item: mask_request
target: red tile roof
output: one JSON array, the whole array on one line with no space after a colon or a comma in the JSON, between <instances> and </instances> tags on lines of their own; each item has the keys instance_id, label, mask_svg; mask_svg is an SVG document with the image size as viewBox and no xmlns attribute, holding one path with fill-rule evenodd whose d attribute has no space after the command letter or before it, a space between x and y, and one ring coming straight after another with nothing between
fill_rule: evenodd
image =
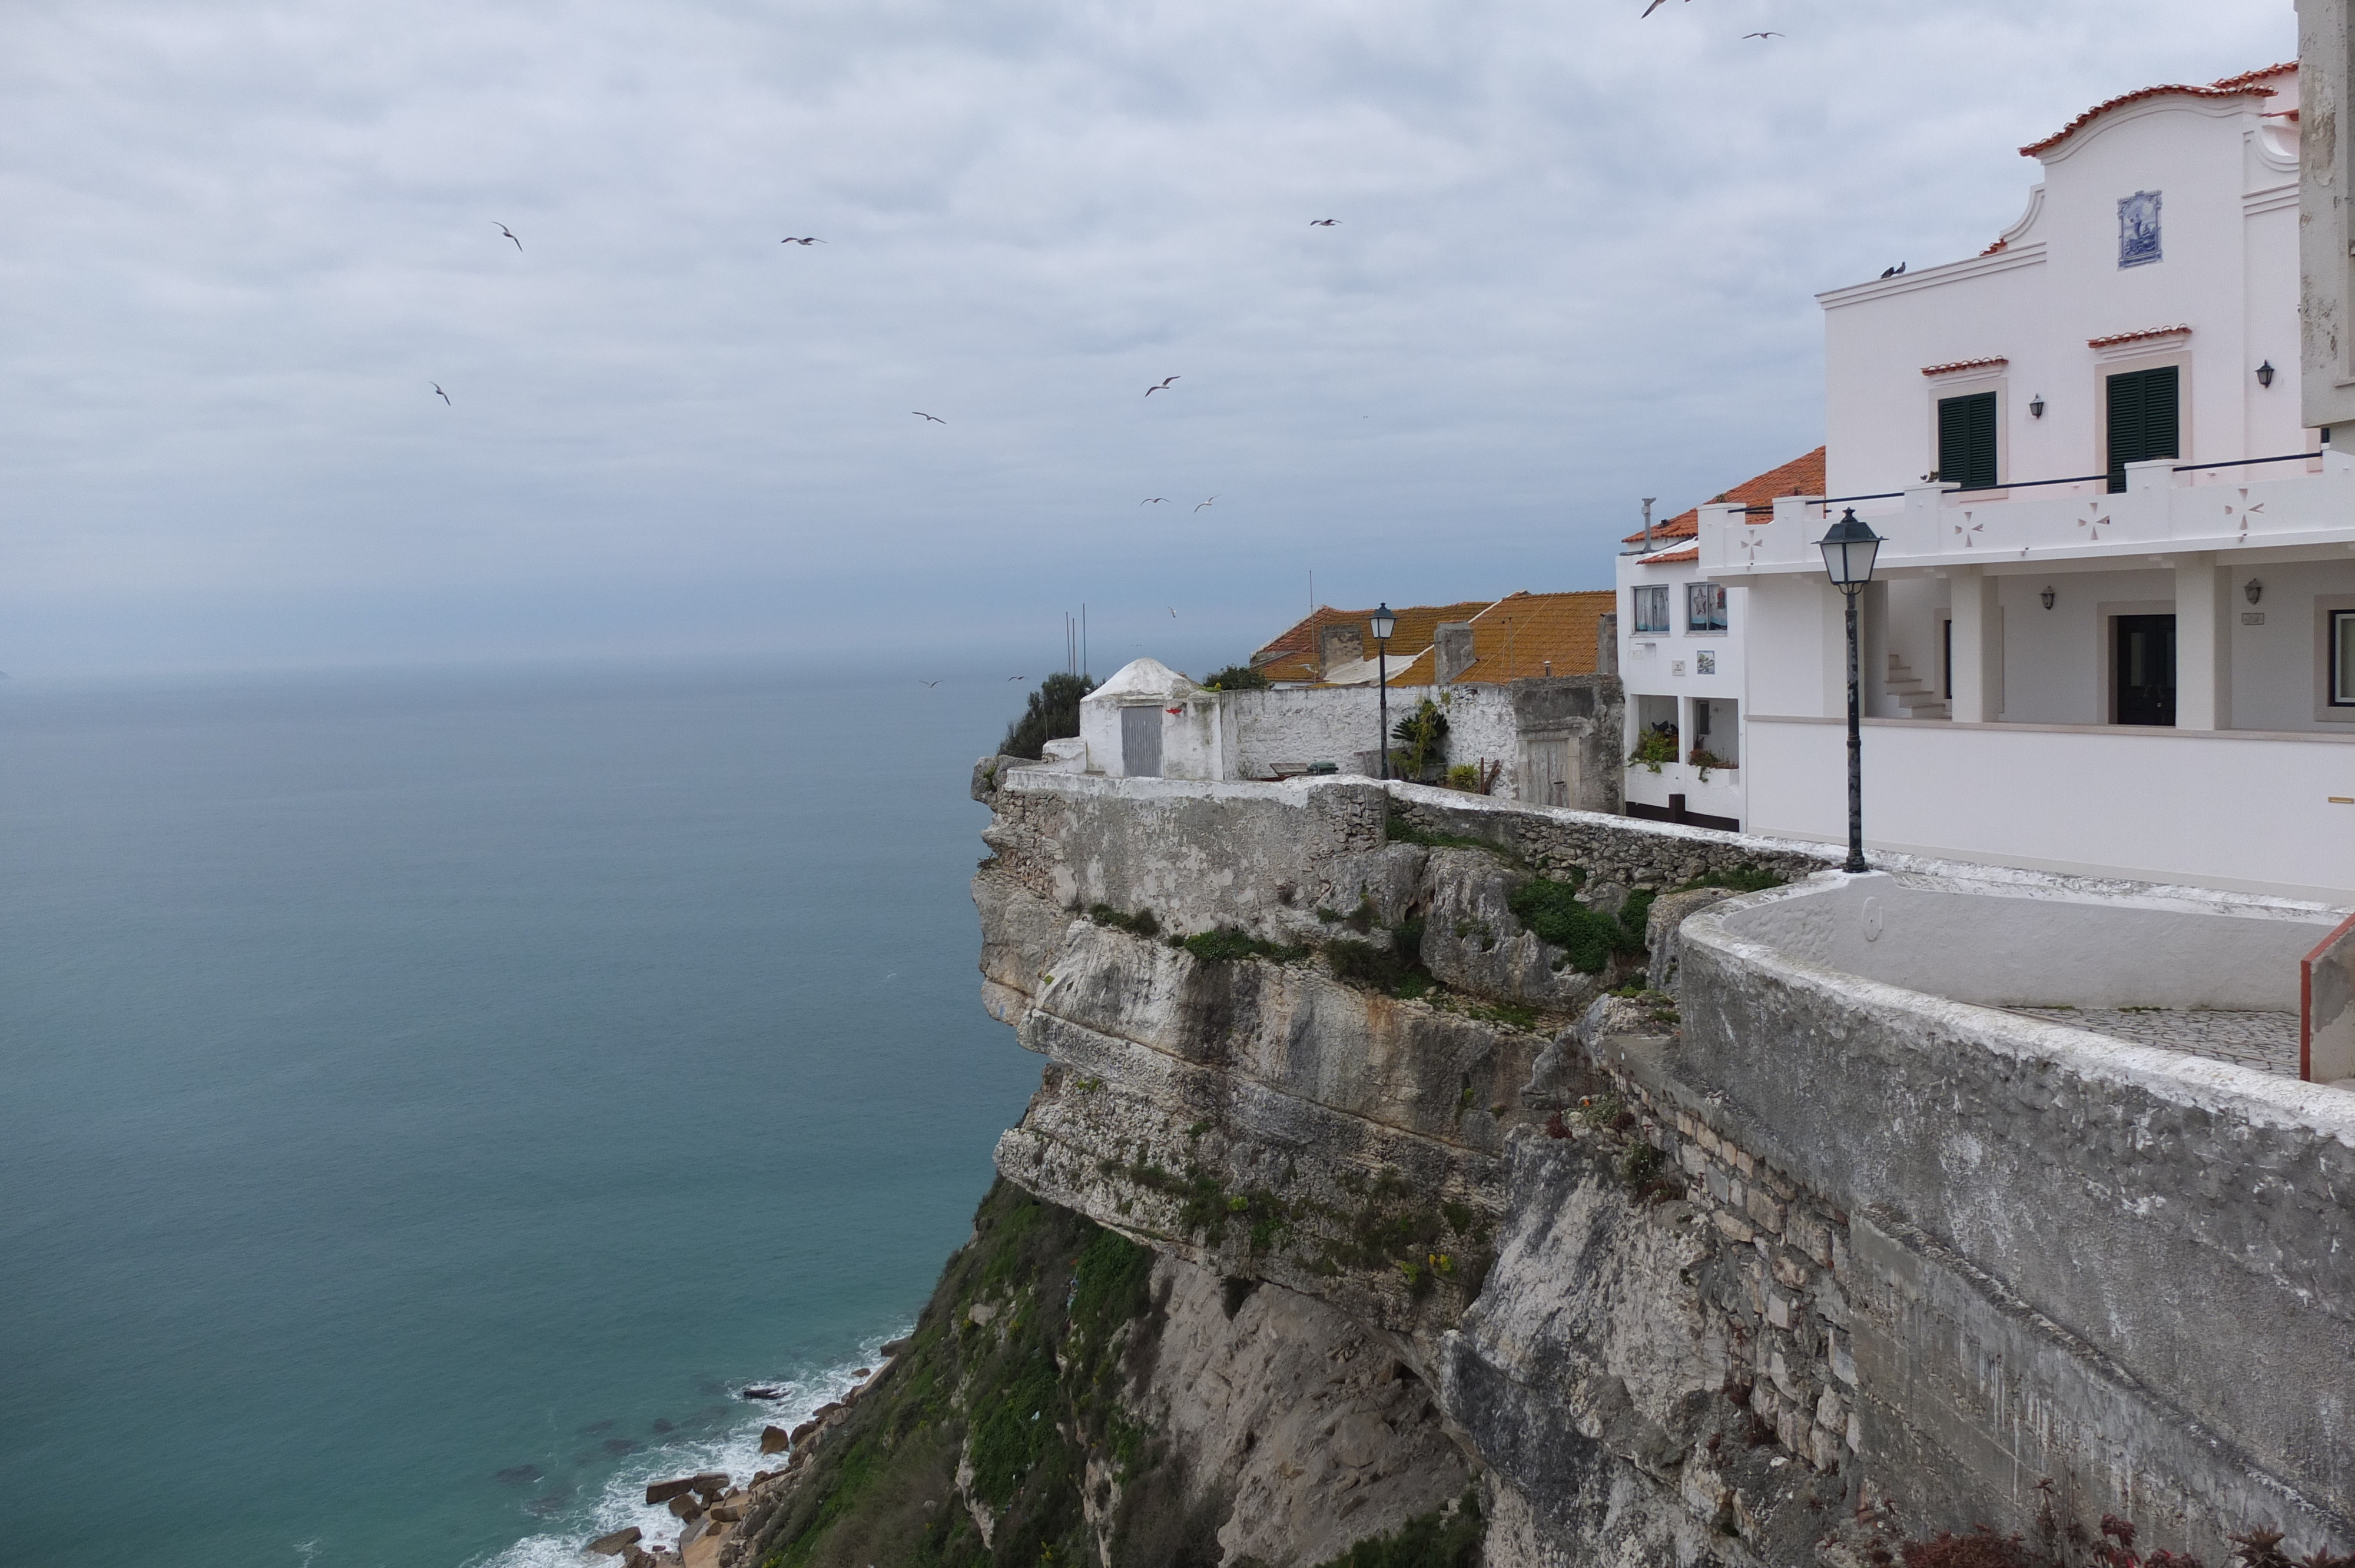
<instances>
[{"instance_id":1,"label":"red tile roof","mask_svg":"<svg viewBox=\"0 0 2355 1568\"><path fill-rule=\"evenodd\" d=\"M1925 376L1935 376L1969 369L1977 369L2008 365L2008 358L2004 356L1992 356L1923 366L1922 373Z\"/></svg>"},{"instance_id":2,"label":"red tile roof","mask_svg":"<svg viewBox=\"0 0 2355 1568\"><path fill-rule=\"evenodd\" d=\"M2146 88L2104 101L2085 111L2055 133L2019 149L2023 156L2039 157L2106 113L2122 107L2165 95L2180 95L2196 98L2272 97L2277 89L2265 84L2297 69L2295 61L2222 79L2204 87L2182 84L2161 85Z\"/></svg>"},{"instance_id":3,"label":"red tile roof","mask_svg":"<svg viewBox=\"0 0 2355 1568\"><path fill-rule=\"evenodd\" d=\"M1642 557L1641 564L1673 564L1697 561L1699 557L1698 544L1686 548L1671 552L1664 552Z\"/></svg>"},{"instance_id":4,"label":"red tile roof","mask_svg":"<svg viewBox=\"0 0 2355 1568\"><path fill-rule=\"evenodd\" d=\"M1434 683L1436 629L1442 623L1470 623L1473 634L1473 662L1457 676L1459 681L1497 683L1548 673L1562 675L1593 673L1597 666L1599 617L1612 612L1616 593L1607 589L1540 594L1519 591L1496 601L1465 601L1448 605L1407 607L1393 611L1398 622L1390 644L1389 683L1393 685L1429 685ZM1369 654L1375 646L1368 622L1370 610L1346 611L1323 607L1252 654L1252 665L1273 681L1315 683L1324 674L1316 663L1317 634L1326 626L1356 624Z\"/></svg>"},{"instance_id":5,"label":"red tile roof","mask_svg":"<svg viewBox=\"0 0 2355 1568\"><path fill-rule=\"evenodd\" d=\"M2150 339L2190 334L2191 330L2187 324L2151 328L2087 339L2089 347L2100 348Z\"/></svg>"},{"instance_id":6,"label":"red tile roof","mask_svg":"<svg viewBox=\"0 0 2355 1568\"><path fill-rule=\"evenodd\" d=\"M1746 481L1714 498L1717 502L1738 502L1753 506L1768 505L1776 497L1793 494L1822 495L1826 488L1826 449L1820 445L1808 453ZM1654 526L1651 536L1655 543L1698 536L1698 508L1689 510ZM1640 530L1625 536L1623 543L1641 546L1646 536Z\"/></svg>"}]
</instances>

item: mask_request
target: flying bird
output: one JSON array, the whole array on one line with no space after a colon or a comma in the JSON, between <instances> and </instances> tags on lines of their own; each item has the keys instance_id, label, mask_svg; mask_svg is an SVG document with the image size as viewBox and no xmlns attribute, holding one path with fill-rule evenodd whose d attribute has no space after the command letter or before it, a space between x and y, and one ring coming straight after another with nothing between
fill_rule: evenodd
<instances>
[{"instance_id":1,"label":"flying bird","mask_svg":"<svg viewBox=\"0 0 2355 1568\"><path fill-rule=\"evenodd\" d=\"M1339 220L1329 218L1310 221L1310 227L1333 227L1338 225Z\"/></svg>"},{"instance_id":2,"label":"flying bird","mask_svg":"<svg viewBox=\"0 0 2355 1568\"><path fill-rule=\"evenodd\" d=\"M515 242L520 253L522 248L519 238L503 223L496 223L495 226L498 228L504 236Z\"/></svg>"},{"instance_id":3,"label":"flying bird","mask_svg":"<svg viewBox=\"0 0 2355 1568\"><path fill-rule=\"evenodd\" d=\"M1015 682L1027 681L1028 677L1018 675L1014 675L1007 678L1009 682Z\"/></svg>"},{"instance_id":4,"label":"flying bird","mask_svg":"<svg viewBox=\"0 0 2355 1568\"><path fill-rule=\"evenodd\" d=\"M1215 495L1196 506L1193 510L1198 511L1213 504L1219 497Z\"/></svg>"},{"instance_id":5,"label":"flying bird","mask_svg":"<svg viewBox=\"0 0 2355 1568\"><path fill-rule=\"evenodd\" d=\"M431 384L434 393L440 396L446 404L452 404L448 395L437 383Z\"/></svg>"},{"instance_id":6,"label":"flying bird","mask_svg":"<svg viewBox=\"0 0 2355 1568\"><path fill-rule=\"evenodd\" d=\"M924 685L929 688L935 687L941 683L937 680L924 681L920 680L920 683Z\"/></svg>"},{"instance_id":7,"label":"flying bird","mask_svg":"<svg viewBox=\"0 0 2355 1568\"><path fill-rule=\"evenodd\" d=\"M1168 388L1175 380L1181 377L1173 375L1165 378L1159 383L1148 387L1145 395L1149 397L1156 391Z\"/></svg>"},{"instance_id":8,"label":"flying bird","mask_svg":"<svg viewBox=\"0 0 2355 1568\"><path fill-rule=\"evenodd\" d=\"M825 241L815 237L785 237L781 243L800 245L805 247L814 243L824 243Z\"/></svg>"},{"instance_id":9,"label":"flying bird","mask_svg":"<svg viewBox=\"0 0 2355 1568\"><path fill-rule=\"evenodd\" d=\"M1167 498L1160 497L1145 498L1139 502L1140 505L1155 503L1166 503Z\"/></svg>"},{"instance_id":10,"label":"flying bird","mask_svg":"<svg viewBox=\"0 0 2355 1568\"><path fill-rule=\"evenodd\" d=\"M1903 275L1906 270L1906 263L1900 263L1884 270L1880 276L1884 279Z\"/></svg>"},{"instance_id":11,"label":"flying bird","mask_svg":"<svg viewBox=\"0 0 2355 1568\"><path fill-rule=\"evenodd\" d=\"M1173 619L1177 619L1177 613L1173 607L1167 607Z\"/></svg>"},{"instance_id":12,"label":"flying bird","mask_svg":"<svg viewBox=\"0 0 2355 1568\"><path fill-rule=\"evenodd\" d=\"M1647 17L1663 4L1666 0L1650 0L1642 16Z\"/></svg>"},{"instance_id":13,"label":"flying bird","mask_svg":"<svg viewBox=\"0 0 2355 1568\"><path fill-rule=\"evenodd\" d=\"M915 415L934 422L945 423L945 419L920 411L911 411Z\"/></svg>"},{"instance_id":14,"label":"flying bird","mask_svg":"<svg viewBox=\"0 0 2355 1568\"><path fill-rule=\"evenodd\" d=\"M1755 38L1763 40L1769 38L1786 37L1783 33L1769 31L1760 31L1743 35L1744 39Z\"/></svg>"}]
</instances>

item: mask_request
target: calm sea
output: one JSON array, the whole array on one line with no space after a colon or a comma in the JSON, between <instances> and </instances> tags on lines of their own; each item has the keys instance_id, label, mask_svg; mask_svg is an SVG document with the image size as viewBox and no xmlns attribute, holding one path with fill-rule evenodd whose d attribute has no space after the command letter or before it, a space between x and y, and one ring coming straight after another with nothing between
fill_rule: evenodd
<instances>
[{"instance_id":1,"label":"calm sea","mask_svg":"<svg viewBox=\"0 0 2355 1568\"><path fill-rule=\"evenodd\" d=\"M588 1533L642 1517L630 1497L648 1476L717 1463L749 1471L762 1420L806 1412L912 1318L990 1177L989 1150L1036 1082L1036 1064L979 1011L970 877L986 813L965 797L970 761L992 747L1023 687L836 672L742 669L400 675L137 686L0 685L0 1482L18 1500L0 1559L240 1568L557 1563ZM794 1385L780 1407L735 1396L756 1381Z\"/></svg>"}]
</instances>

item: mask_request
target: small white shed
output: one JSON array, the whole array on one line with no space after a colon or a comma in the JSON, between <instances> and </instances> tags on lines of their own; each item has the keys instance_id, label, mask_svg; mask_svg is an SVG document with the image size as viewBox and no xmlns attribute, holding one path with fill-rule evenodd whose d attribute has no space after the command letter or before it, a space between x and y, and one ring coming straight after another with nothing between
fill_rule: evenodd
<instances>
[{"instance_id":1,"label":"small white shed","mask_svg":"<svg viewBox=\"0 0 2355 1568\"><path fill-rule=\"evenodd\" d=\"M1148 656L1129 662L1081 703L1081 738L1085 745L1087 770L1115 777L1146 777L1215 780L1225 776L1219 695Z\"/></svg>"}]
</instances>

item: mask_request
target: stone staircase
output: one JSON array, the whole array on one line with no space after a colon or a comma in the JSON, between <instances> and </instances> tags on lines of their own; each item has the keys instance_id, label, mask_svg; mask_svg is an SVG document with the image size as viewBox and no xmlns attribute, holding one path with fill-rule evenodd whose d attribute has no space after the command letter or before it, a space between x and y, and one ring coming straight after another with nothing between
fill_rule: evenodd
<instances>
[{"instance_id":1,"label":"stone staircase","mask_svg":"<svg viewBox=\"0 0 2355 1568\"><path fill-rule=\"evenodd\" d=\"M1900 709L1903 717L1911 719L1946 719L1950 717L1950 705L1930 684L1916 676L1899 655L1890 652L1884 691Z\"/></svg>"}]
</instances>

